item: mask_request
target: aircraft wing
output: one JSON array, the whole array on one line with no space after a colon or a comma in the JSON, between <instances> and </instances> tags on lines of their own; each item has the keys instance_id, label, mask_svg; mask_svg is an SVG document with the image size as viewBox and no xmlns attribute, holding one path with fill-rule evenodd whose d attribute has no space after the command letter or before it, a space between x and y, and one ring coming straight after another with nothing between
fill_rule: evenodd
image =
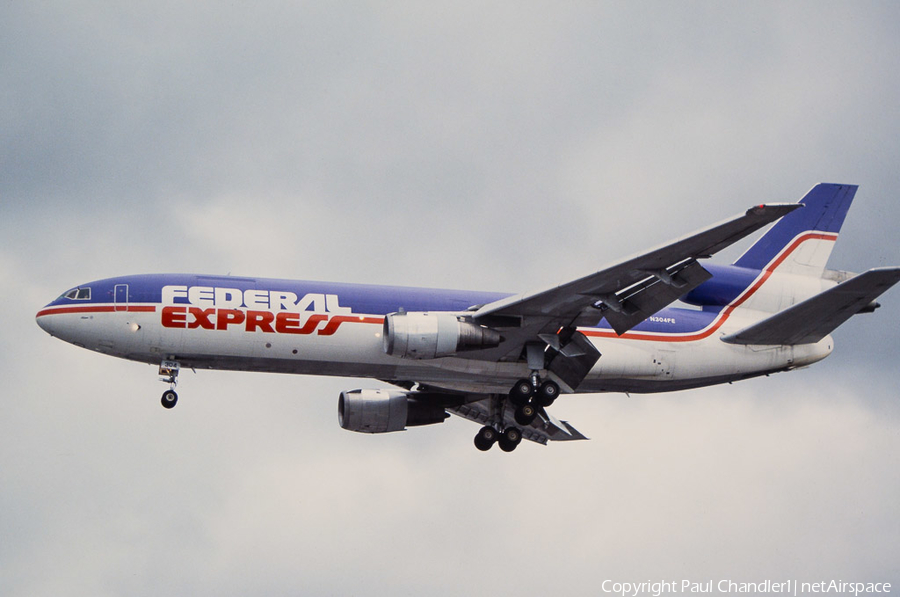
<instances>
[{"instance_id":1,"label":"aircraft wing","mask_svg":"<svg viewBox=\"0 0 900 597\"><path fill-rule=\"evenodd\" d=\"M750 208L746 213L603 269L587 276L540 291L508 297L480 307L472 317L480 323L516 318L543 318L555 320L562 327L589 321L595 323L604 315L620 335L708 279L710 275L695 260L708 257L802 206L798 204L768 204Z\"/></svg>"},{"instance_id":2,"label":"aircraft wing","mask_svg":"<svg viewBox=\"0 0 900 597\"><path fill-rule=\"evenodd\" d=\"M790 307L736 333L721 339L726 342L736 344L769 345L791 345L817 343L855 314L865 309L879 296L900 280L900 267L887 267L869 270L813 297Z\"/></svg>"},{"instance_id":3,"label":"aircraft wing","mask_svg":"<svg viewBox=\"0 0 900 597\"><path fill-rule=\"evenodd\" d=\"M470 309L466 316L472 322L499 330L503 339L496 348L458 353L458 358L492 361L518 361L524 357L532 370L549 369L564 384L574 391L601 356L594 345L575 328L581 325L596 325L604 316L618 333L622 334L710 278L710 274L697 261L708 257L802 206L798 204L768 204L750 208L745 213L578 279L540 291L513 296ZM513 420L515 407L507 401L496 402L490 394L477 394L459 403L444 406L449 413L486 424L498 418ZM533 422L522 428L523 438L540 443L587 439L566 422L557 420L542 407ZM416 382L395 379L388 382L408 389L417 386ZM471 388L448 387L445 383L441 389L459 395L467 393Z\"/></svg>"},{"instance_id":4,"label":"aircraft wing","mask_svg":"<svg viewBox=\"0 0 900 597\"><path fill-rule=\"evenodd\" d=\"M542 369L547 357L549 369L574 390L600 356L588 339L575 330L577 326L596 325L604 316L618 334L622 334L712 277L696 260L708 257L803 205L794 203L761 205L748 209L745 213L578 279L536 292L512 296L472 309L471 321L501 330L504 340L497 348L463 354L464 358L500 361L517 361L525 353L533 369ZM546 345L553 350L544 355Z\"/></svg>"}]
</instances>

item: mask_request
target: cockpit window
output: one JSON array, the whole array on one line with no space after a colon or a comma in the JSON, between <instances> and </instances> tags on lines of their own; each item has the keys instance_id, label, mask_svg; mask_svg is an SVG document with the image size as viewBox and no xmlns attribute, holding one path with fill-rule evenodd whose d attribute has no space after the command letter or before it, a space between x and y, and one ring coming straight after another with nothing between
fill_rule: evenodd
<instances>
[{"instance_id":1,"label":"cockpit window","mask_svg":"<svg viewBox=\"0 0 900 597\"><path fill-rule=\"evenodd\" d=\"M76 288L69 291L62 296L67 299L76 300L90 300L91 296L91 289L88 287L84 288Z\"/></svg>"}]
</instances>

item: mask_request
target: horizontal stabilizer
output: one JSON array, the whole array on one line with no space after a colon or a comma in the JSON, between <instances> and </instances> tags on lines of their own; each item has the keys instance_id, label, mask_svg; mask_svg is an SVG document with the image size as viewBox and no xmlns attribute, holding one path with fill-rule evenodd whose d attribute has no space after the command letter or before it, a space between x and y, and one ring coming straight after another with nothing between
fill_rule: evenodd
<instances>
[{"instance_id":1,"label":"horizontal stabilizer","mask_svg":"<svg viewBox=\"0 0 900 597\"><path fill-rule=\"evenodd\" d=\"M769 345L793 345L817 343L855 314L864 310L879 296L900 280L900 267L889 267L870 270L734 334L721 338L726 342L736 344Z\"/></svg>"}]
</instances>

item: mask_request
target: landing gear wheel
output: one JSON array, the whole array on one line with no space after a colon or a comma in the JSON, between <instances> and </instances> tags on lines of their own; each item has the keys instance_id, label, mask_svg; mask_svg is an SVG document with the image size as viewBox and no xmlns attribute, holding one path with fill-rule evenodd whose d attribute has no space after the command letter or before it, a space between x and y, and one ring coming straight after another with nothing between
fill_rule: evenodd
<instances>
[{"instance_id":1,"label":"landing gear wheel","mask_svg":"<svg viewBox=\"0 0 900 597\"><path fill-rule=\"evenodd\" d=\"M537 415L537 410L534 405L530 403L527 403L520 406L515 410L514 417L517 423L523 426L528 426L533 422Z\"/></svg>"},{"instance_id":2,"label":"landing gear wheel","mask_svg":"<svg viewBox=\"0 0 900 597\"><path fill-rule=\"evenodd\" d=\"M498 442L499 448L505 452L512 452L518 445L522 439L521 431L517 428L513 427L507 427L500 436Z\"/></svg>"},{"instance_id":3,"label":"landing gear wheel","mask_svg":"<svg viewBox=\"0 0 900 597\"><path fill-rule=\"evenodd\" d=\"M545 381L540 387L537 392L535 399L538 405L546 407L551 405L559 395L560 391L559 385L552 381Z\"/></svg>"},{"instance_id":4,"label":"landing gear wheel","mask_svg":"<svg viewBox=\"0 0 900 597\"><path fill-rule=\"evenodd\" d=\"M481 451L488 451L498 439L498 433L492 426L485 426L479 431L474 440L475 446Z\"/></svg>"},{"instance_id":5,"label":"landing gear wheel","mask_svg":"<svg viewBox=\"0 0 900 597\"><path fill-rule=\"evenodd\" d=\"M176 404L178 399L177 393L172 389L166 391L162 394L161 403L164 408L169 409L173 408Z\"/></svg>"},{"instance_id":6,"label":"landing gear wheel","mask_svg":"<svg viewBox=\"0 0 900 597\"><path fill-rule=\"evenodd\" d=\"M515 384L509 394L510 401L517 406L527 403L528 401L534 393L534 386L530 380L526 379L521 379Z\"/></svg>"}]
</instances>

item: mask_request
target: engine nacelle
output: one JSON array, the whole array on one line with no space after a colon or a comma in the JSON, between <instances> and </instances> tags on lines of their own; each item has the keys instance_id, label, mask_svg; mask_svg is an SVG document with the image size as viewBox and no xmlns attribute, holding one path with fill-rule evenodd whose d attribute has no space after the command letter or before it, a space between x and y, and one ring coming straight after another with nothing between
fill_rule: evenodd
<instances>
[{"instance_id":1,"label":"engine nacelle","mask_svg":"<svg viewBox=\"0 0 900 597\"><path fill-rule=\"evenodd\" d=\"M441 423L449 416L446 412L442 403L435 400L426 400L426 395L418 393L377 389L358 389L341 392L338 405L340 426L348 430L367 433L383 433L403 430L407 427Z\"/></svg>"},{"instance_id":2,"label":"engine nacelle","mask_svg":"<svg viewBox=\"0 0 900 597\"><path fill-rule=\"evenodd\" d=\"M430 359L452 355L462 351L484 349L498 346L503 339L496 330L462 320L453 313L410 312L389 314L385 317L383 332L384 351L389 355L415 359Z\"/></svg>"}]
</instances>

